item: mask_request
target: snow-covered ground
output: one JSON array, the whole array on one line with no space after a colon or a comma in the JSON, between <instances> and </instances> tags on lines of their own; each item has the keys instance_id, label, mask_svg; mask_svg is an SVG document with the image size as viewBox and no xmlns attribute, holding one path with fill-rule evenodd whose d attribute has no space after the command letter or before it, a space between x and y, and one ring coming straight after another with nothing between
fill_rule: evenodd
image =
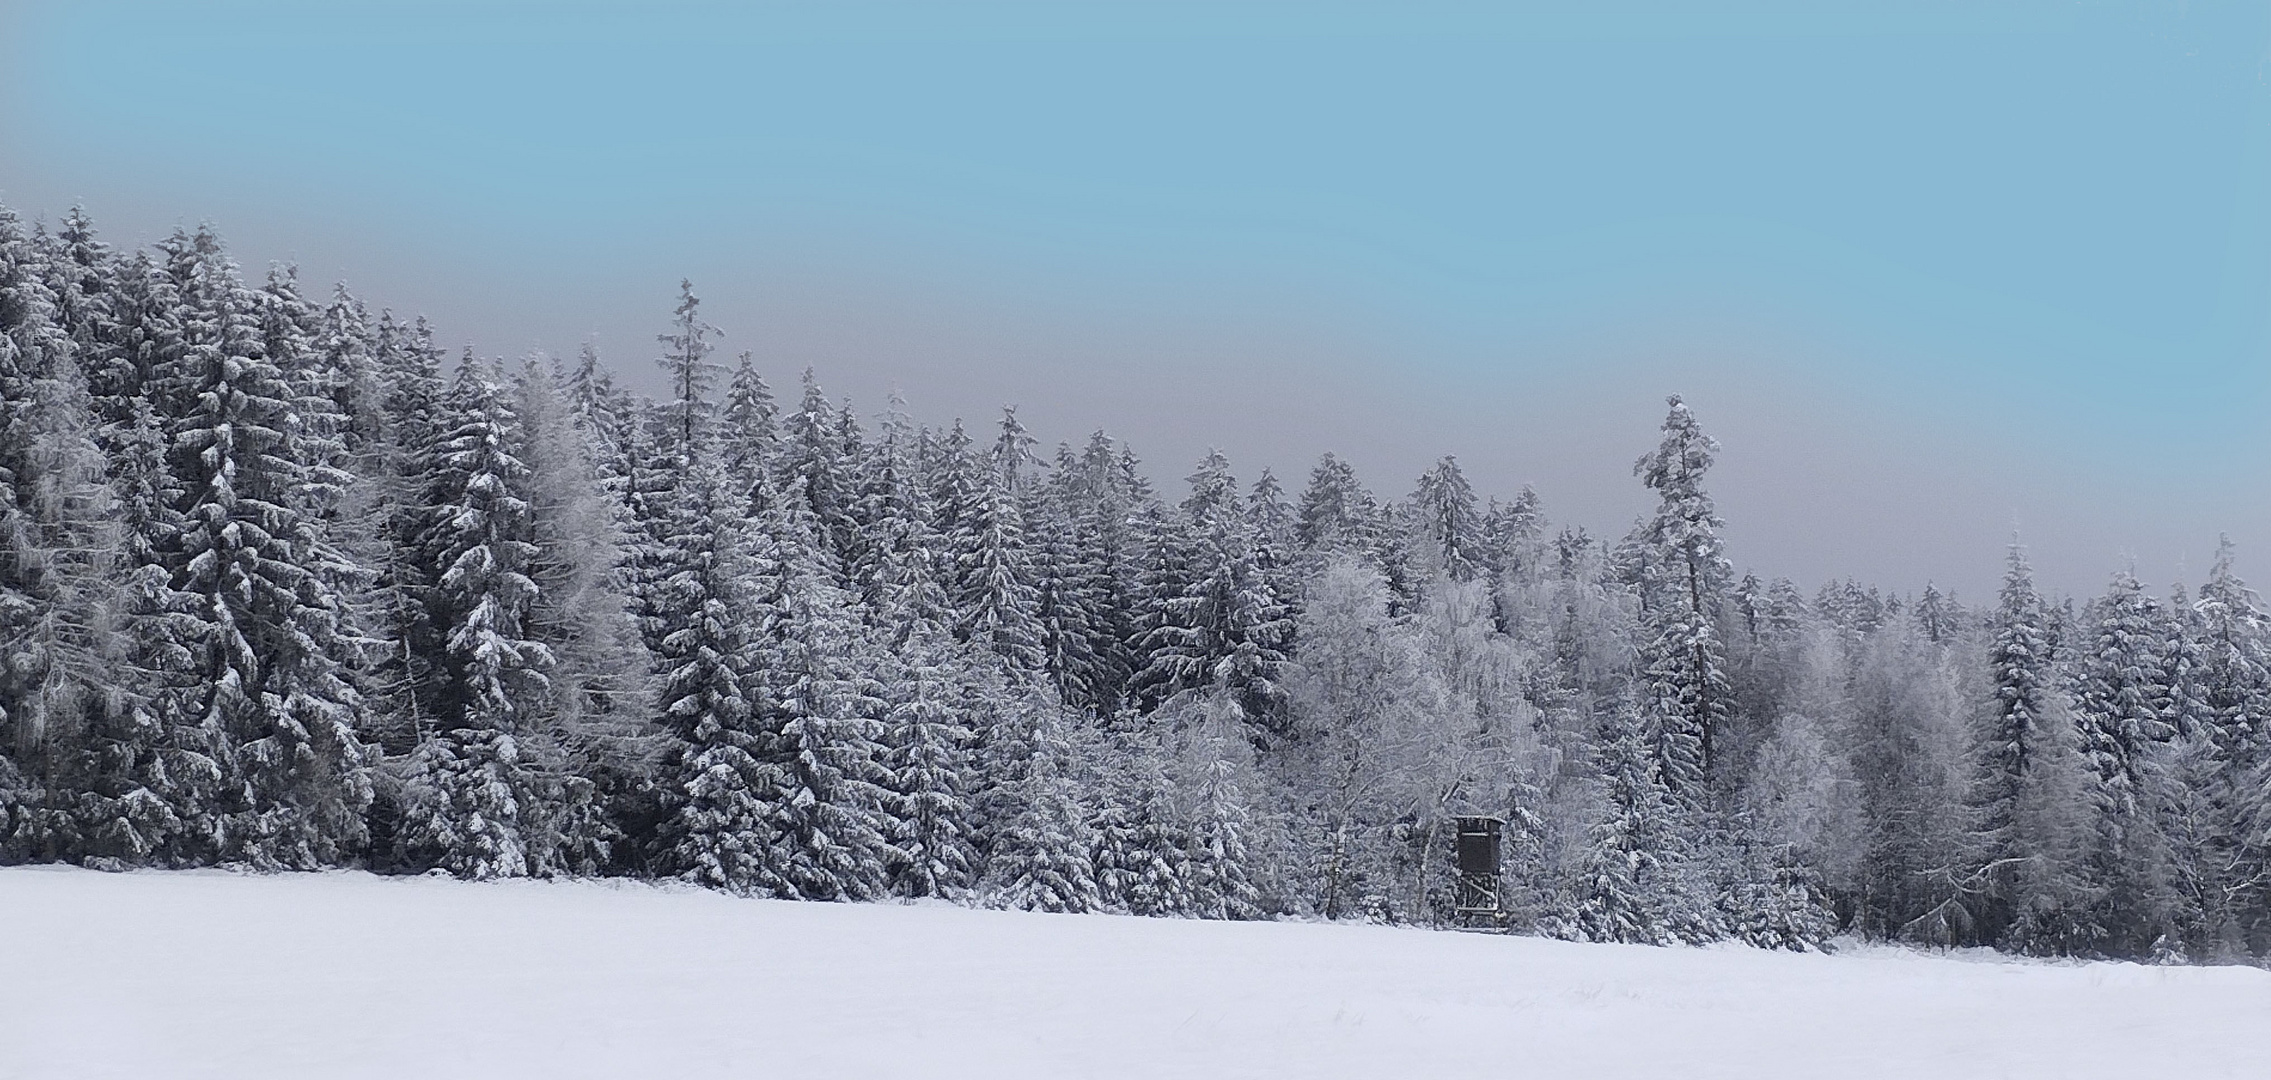
<instances>
[{"instance_id":1,"label":"snow-covered ground","mask_svg":"<svg viewBox=\"0 0 2271 1080\"><path fill-rule=\"evenodd\" d=\"M997 913L934 905L823 905L741 900L696 891L607 884L470 884L343 873L257 877L214 872L111 874L57 868L0 870L0 1076L11 1078L334 1078L1073 1077L1650 1077L2152 1078L2271 1077L2271 973L2258 970L2026 963L1872 949L1830 957L1771 954L1737 947L1669 950L1353 926L1218 923Z\"/></svg>"}]
</instances>

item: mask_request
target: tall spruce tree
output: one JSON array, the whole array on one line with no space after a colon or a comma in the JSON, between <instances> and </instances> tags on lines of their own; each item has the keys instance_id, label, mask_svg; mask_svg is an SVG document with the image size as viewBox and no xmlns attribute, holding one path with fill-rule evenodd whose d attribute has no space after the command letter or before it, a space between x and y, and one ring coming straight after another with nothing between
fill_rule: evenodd
<instances>
[{"instance_id":1,"label":"tall spruce tree","mask_svg":"<svg viewBox=\"0 0 2271 1080\"><path fill-rule=\"evenodd\" d=\"M2095 894L2094 915L2101 949L2115 955L2146 957L2169 929L2165 846L2153 813L2164 777L2164 746L2175 734L2164 715L2168 691L2161 637L2159 605L2129 570L2115 573L2109 592L2096 603L2089 649L2082 659L2077 711L2095 833L2087 869Z\"/></svg>"},{"instance_id":2,"label":"tall spruce tree","mask_svg":"<svg viewBox=\"0 0 2271 1080\"><path fill-rule=\"evenodd\" d=\"M1702 431L1688 407L1677 395L1670 397L1660 446L1635 464L1635 474L1661 497L1655 513L1641 524L1634 539L1647 556L1639 580L1643 606L1644 718L1668 788L1681 799L1701 800L1704 781L1713 764L1714 742L1730 719L1731 691L1717 622L1722 594L1732 570L1723 555L1719 532L1723 525L1703 484L1719 445Z\"/></svg>"},{"instance_id":3,"label":"tall spruce tree","mask_svg":"<svg viewBox=\"0 0 2271 1080\"><path fill-rule=\"evenodd\" d=\"M92 763L85 760L89 722L102 710L111 657L109 614L115 591L118 545L110 523L113 503L96 437L96 417L76 360L76 348L47 282L45 259L10 211L0 207L0 853L53 859L82 853L85 830L99 827L77 797Z\"/></svg>"},{"instance_id":4,"label":"tall spruce tree","mask_svg":"<svg viewBox=\"0 0 2271 1080\"><path fill-rule=\"evenodd\" d=\"M762 791L767 817L766 889L779 896L819 900L860 900L882 894L898 854L890 839L898 831L884 718L889 706L874 673L881 666L869 630L859 622L837 580L808 501L792 479L791 488L773 497L760 525L753 615L757 721L769 746L770 786Z\"/></svg>"},{"instance_id":5,"label":"tall spruce tree","mask_svg":"<svg viewBox=\"0 0 2271 1080\"><path fill-rule=\"evenodd\" d=\"M367 836L363 814L371 799L360 695L351 680L358 641L334 587L338 554L326 544L308 502L311 471L321 467L300 440L292 388L264 349L258 296L243 286L212 232L177 233L160 247L180 302L181 346L154 378L168 412L172 473L182 480L182 529L167 547L176 582L200 620L197 715L227 740L220 858L265 867L311 868L342 863L359 851Z\"/></svg>"},{"instance_id":6,"label":"tall spruce tree","mask_svg":"<svg viewBox=\"0 0 2271 1080\"><path fill-rule=\"evenodd\" d=\"M1973 800L1980 834L1977 872L1986 895L1982 907L1983 931L1990 940L1998 939L2021 911L2036 901L2028 896L2028 884L2039 875L2026 873L2028 860L2035 855L2029 832L2030 793L2038 788L2054 678L2049 647L2042 624L2043 606L2022 548L2013 541L1997 608L1991 618L1987 665L1993 693L1980 743L1979 772Z\"/></svg>"},{"instance_id":7,"label":"tall spruce tree","mask_svg":"<svg viewBox=\"0 0 2271 1080\"><path fill-rule=\"evenodd\" d=\"M527 468L512 451L512 419L499 388L482 368L470 362L460 367L450 401L456 424L427 454L429 524L422 543L433 586L427 595L428 617L443 650L435 665L445 676L433 729L424 733L408 758L397 843L411 862L438 866L468 878L521 877L551 865L543 822L557 799L530 753L545 734L554 659L550 646L531 637L527 623L541 593L528 571L536 556Z\"/></svg>"}]
</instances>

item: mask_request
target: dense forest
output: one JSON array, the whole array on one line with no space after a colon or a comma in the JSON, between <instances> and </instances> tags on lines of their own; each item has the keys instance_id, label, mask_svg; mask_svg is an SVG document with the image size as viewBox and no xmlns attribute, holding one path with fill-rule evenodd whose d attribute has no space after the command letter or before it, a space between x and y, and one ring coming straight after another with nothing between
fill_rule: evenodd
<instances>
[{"instance_id":1,"label":"dense forest","mask_svg":"<svg viewBox=\"0 0 2271 1080\"><path fill-rule=\"evenodd\" d=\"M1169 492L1113 437L1042 449L1010 410L973 430L830 401L811 371L778 397L746 353L727 363L690 287L657 320L664 400L624 393L591 349L574 363L447 356L427 323L371 310L343 288L310 295L287 267L247 284L209 229L129 253L105 246L80 212L36 227L0 208L0 862L508 875L675 878L748 895L816 900L928 897L1023 909L1198 917L1449 921L1453 816L1491 814L1509 822L1503 891L1513 930L1585 940L1820 948L1836 934L2075 956L2243 962L2271 954L2271 625L2224 550L2197 593L2152 591L2124 570L2093 600L2041 596L2015 541L2000 594L1981 606L1835 581L1814 591L1734 572L1706 481L1717 446L1677 397L1634 472L1659 505L1620 537L1550 526L1533 492L1483 500L1446 456L1401 497L1373 491L1328 453L1296 490L1209 453Z\"/></svg>"}]
</instances>

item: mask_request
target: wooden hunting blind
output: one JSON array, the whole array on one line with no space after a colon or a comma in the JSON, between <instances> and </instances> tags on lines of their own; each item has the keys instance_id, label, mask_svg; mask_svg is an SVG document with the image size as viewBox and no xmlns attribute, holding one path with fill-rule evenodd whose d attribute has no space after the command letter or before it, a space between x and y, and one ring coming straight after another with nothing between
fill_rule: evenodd
<instances>
[{"instance_id":1,"label":"wooden hunting blind","mask_svg":"<svg viewBox=\"0 0 2271 1080\"><path fill-rule=\"evenodd\" d=\"M1463 915L1495 915L1500 909L1499 878L1502 861L1503 820L1495 817L1469 816L1456 819L1456 855L1458 878L1455 901L1457 911Z\"/></svg>"}]
</instances>

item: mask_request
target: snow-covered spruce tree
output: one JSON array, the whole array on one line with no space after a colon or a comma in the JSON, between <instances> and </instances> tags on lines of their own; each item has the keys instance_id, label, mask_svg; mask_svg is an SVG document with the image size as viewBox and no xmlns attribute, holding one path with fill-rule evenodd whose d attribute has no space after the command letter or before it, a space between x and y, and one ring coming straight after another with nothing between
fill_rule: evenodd
<instances>
[{"instance_id":1,"label":"snow-covered spruce tree","mask_svg":"<svg viewBox=\"0 0 2271 1080\"><path fill-rule=\"evenodd\" d=\"M112 248L98 237L92 223L80 207L72 207L52 232L36 226L32 238L52 303L50 321L71 340L75 363L92 394L99 376L121 358L122 335L117 314L119 260Z\"/></svg>"},{"instance_id":2,"label":"snow-covered spruce tree","mask_svg":"<svg viewBox=\"0 0 2271 1080\"><path fill-rule=\"evenodd\" d=\"M1982 789L1979 803L1991 844L1990 858L1998 861L2009 856L2025 781L2033 767L2052 682L2051 659L2041 623L2043 608L2022 549L2015 542L2010 549L1998 607L1991 621L1992 635L1988 658L1994 693L1984 745Z\"/></svg>"},{"instance_id":3,"label":"snow-covered spruce tree","mask_svg":"<svg viewBox=\"0 0 2271 1080\"><path fill-rule=\"evenodd\" d=\"M120 259L98 240L85 215L74 209L51 238L46 256L57 321L73 339L74 365L87 384L93 441L107 459L110 494L106 534L116 549L80 548L81 556L107 564L114 595L107 619L100 694L89 695L78 749L75 800L81 856L136 865L184 866L210 860L219 843L216 792L220 783L217 734L202 727L180 706L195 687L189 670L198 627L165 564L161 547L179 533L179 487L166 466L167 438L144 385L159 359L179 347L178 298L169 281L144 252ZM70 457L74 443L66 437L41 458ZM42 395L26 394L21 407L35 407Z\"/></svg>"},{"instance_id":4,"label":"snow-covered spruce tree","mask_svg":"<svg viewBox=\"0 0 2271 1080\"><path fill-rule=\"evenodd\" d=\"M1149 610L1136 650L1146 661L1132 682L1141 700L1155 704L1183 692L1223 687L1260 732L1281 729L1284 723L1284 671L1293 628L1289 612L1264 575L1227 459L1213 450L1189 479L1193 491L1182 507L1190 524L1179 572L1167 563L1176 559L1171 540L1163 540L1154 559L1158 573L1143 600Z\"/></svg>"},{"instance_id":5,"label":"snow-covered spruce tree","mask_svg":"<svg viewBox=\"0 0 2271 1080\"><path fill-rule=\"evenodd\" d=\"M1481 559L1491 590L1500 631L1512 633L1515 623L1512 609L1518 605L1517 592L1535 590L1546 579L1550 553L1540 501L1534 490L1527 486L1512 500L1503 502L1493 497L1486 510L1482 527Z\"/></svg>"},{"instance_id":6,"label":"snow-covered spruce tree","mask_svg":"<svg viewBox=\"0 0 2271 1080\"><path fill-rule=\"evenodd\" d=\"M770 389L753 364L750 352L741 353L728 385L721 413L719 437L721 460L728 487L753 491L758 475L768 469L779 448L778 409Z\"/></svg>"},{"instance_id":7,"label":"snow-covered spruce tree","mask_svg":"<svg viewBox=\"0 0 2271 1080\"><path fill-rule=\"evenodd\" d=\"M2196 953L2205 957L2224 957L2263 947L2255 943L2271 925L2271 821L2271 789L2262 770L2271 765L2271 635L2271 627L2256 596L2233 571L2231 540L2223 537L2212 570L2196 601L2197 666L2194 672L2202 706L2199 728L2177 748L2177 802L2166 813L2184 820L2189 858L2180 882L2197 913Z\"/></svg>"},{"instance_id":8,"label":"snow-covered spruce tree","mask_svg":"<svg viewBox=\"0 0 2271 1080\"><path fill-rule=\"evenodd\" d=\"M551 865L542 828L556 794L526 754L546 734L532 724L546 717L554 655L548 645L529 636L526 620L540 593L527 571L535 556L526 468L510 447L512 421L499 388L470 358L457 373L450 406L457 423L426 455L431 520L421 544L434 586L427 594L428 620L442 643L436 717L405 761L396 843L407 863L436 866L466 878L520 877Z\"/></svg>"},{"instance_id":9,"label":"snow-covered spruce tree","mask_svg":"<svg viewBox=\"0 0 2271 1080\"><path fill-rule=\"evenodd\" d=\"M2213 792L2218 772L2205 686L2202 677L2205 625L2186 589L2179 583L2161 610L2156 649L2162 661L2160 715L2170 738L2160 752L2162 777L2151 810L2166 858L2170 931L2155 949L2162 958L2209 953L2211 938L2222 938L2227 955L2236 945L2237 929L2228 918L2215 918L2224 928L2211 930L2211 909L2223 906L2210 882L2231 865L2230 853L2222 850L2225 830Z\"/></svg>"},{"instance_id":10,"label":"snow-covered spruce tree","mask_svg":"<svg viewBox=\"0 0 2271 1080\"><path fill-rule=\"evenodd\" d=\"M1053 576L1062 576L1055 595L1044 598L1043 621L1050 638L1045 644L1061 699L1069 706L1107 717L1121 706L1130 676L1129 641L1134 619L1133 606L1139 583L1131 518L1142 496L1127 479L1123 460L1109 436L1097 431L1078 455L1063 447L1049 485L1049 498L1056 513L1046 553Z\"/></svg>"},{"instance_id":11,"label":"snow-covered spruce tree","mask_svg":"<svg viewBox=\"0 0 2271 1080\"><path fill-rule=\"evenodd\" d=\"M971 754L975 735L959 705L958 683L965 678L951 634L935 619L919 614L923 601L899 603L892 619L901 631L884 669L893 677L884 690L889 702L886 730L891 778L894 861L891 889L902 896L959 898L975 884L978 858L970 793L975 783ZM911 580L901 586L911 591L924 589L922 582Z\"/></svg>"},{"instance_id":12,"label":"snow-covered spruce tree","mask_svg":"<svg viewBox=\"0 0 2271 1080\"><path fill-rule=\"evenodd\" d=\"M1589 836L1561 906L1544 924L1549 934L1574 940L1655 944L1708 941L1719 936L1705 904L1688 887L1690 853L1679 803L1663 782L1661 764L1648 739L1643 720L1634 706L1621 702L1604 710L1596 760L1601 780L1601 816Z\"/></svg>"},{"instance_id":13,"label":"snow-covered spruce tree","mask_svg":"<svg viewBox=\"0 0 2271 1080\"><path fill-rule=\"evenodd\" d=\"M1273 590L1282 596L1292 596L1299 573L1296 567L1295 513L1292 505L1287 501L1283 485L1266 465L1249 492L1246 505L1246 517L1252 536L1258 564Z\"/></svg>"},{"instance_id":14,"label":"snow-covered spruce tree","mask_svg":"<svg viewBox=\"0 0 2271 1080\"><path fill-rule=\"evenodd\" d=\"M449 420L447 387L430 325L422 318L407 326L384 312L374 333L373 352L383 390L381 440L368 462L363 487L370 492L367 529L376 534L379 555L366 607L370 627L385 644L366 666L364 685L372 716L368 734L388 755L406 754L433 725L432 689L441 682L435 663L443 648L429 620L426 599L435 575L422 546L431 521L425 467ZM392 811L382 803L373 812L374 840L391 846Z\"/></svg>"},{"instance_id":15,"label":"snow-covered spruce tree","mask_svg":"<svg viewBox=\"0 0 2271 1080\"><path fill-rule=\"evenodd\" d=\"M84 256L107 265L108 290L102 294L102 307L106 309L110 342L82 355L82 369L102 427L105 450L111 449L107 433L129 423L137 401L149 407L152 377L164 358L181 348L180 300L171 280L146 249L122 256L103 257L90 250Z\"/></svg>"},{"instance_id":16,"label":"snow-covered spruce tree","mask_svg":"<svg viewBox=\"0 0 2271 1080\"><path fill-rule=\"evenodd\" d=\"M108 612L115 592L118 545L109 521L113 506L95 436L97 420L76 363L74 341L61 323L42 254L11 212L0 206L0 858L76 858L88 849L87 832L100 827L79 796L97 763L88 760L87 723L101 711L111 655Z\"/></svg>"},{"instance_id":17,"label":"snow-covered spruce tree","mask_svg":"<svg viewBox=\"0 0 2271 1080\"><path fill-rule=\"evenodd\" d=\"M1730 937L1758 948L1805 952L1825 950L1838 929L1837 919L1820 885L1819 875L1789 846L1768 841L1740 827L1727 833L1732 850L1721 854L1716 898L1720 919Z\"/></svg>"},{"instance_id":18,"label":"snow-covered spruce tree","mask_svg":"<svg viewBox=\"0 0 2271 1080\"><path fill-rule=\"evenodd\" d=\"M1014 772L995 764L995 781L1003 786L985 872L985 897L989 906L1056 913L1092 911L1102 906L1091 856L1095 846L1080 770L1080 754L1063 713L1034 689L1026 691L1004 707L989 738L989 752L995 762L1017 762Z\"/></svg>"},{"instance_id":19,"label":"snow-covered spruce tree","mask_svg":"<svg viewBox=\"0 0 2271 1080\"><path fill-rule=\"evenodd\" d=\"M829 561L807 499L792 480L790 489L768 497L768 511L760 518L751 625L757 723L769 747L770 786L760 791L767 817L766 889L778 896L818 900L859 900L883 894L897 853L890 840L898 828L890 785L893 779L885 736L886 690L874 676L883 666L872 631L860 622Z\"/></svg>"},{"instance_id":20,"label":"snow-covered spruce tree","mask_svg":"<svg viewBox=\"0 0 2271 1080\"><path fill-rule=\"evenodd\" d=\"M1193 846L1178 800L1182 796L1170 771L1158 729L1128 724L1108 733L1100 742L1099 779L1089 826L1093 846L1089 855L1102 907L1141 916L1181 916L1191 910L1189 859Z\"/></svg>"},{"instance_id":21,"label":"snow-covered spruce tree","mask_svg":"<svg viewBox=\"0 0 2271 1080\"><path fill-rule=\"evenodd\" d=\"M1036 505L1026 520L1036 522L1033 551L1037 583L1035 613L1042 632L1043 667L1059 699L1072 707L1108 712L1110 676L1094 651L1098 626L1105 620L1096 579L1069 514L1061 505Z\"/></svg>"},{"instance_id":22,"label":"snow-covered spruce tree","mask_svg":"<svg viewBox=\"0 0 2271 1080\"><path fill-rule=\"evenodd\" d=\"M681 516L678 504L689 473L679 465L684 458L670 449L671 439L663 410L645 398L630 398L625 403L620 481L621 517L626 535L625 583L643 644L651 655L662 655L662 639L669 631L668 613L662 607L662 583L672 572L671 547Z\"/></svg>"},{"instance_id":23,"label":"snow-covered spruce tree","mask_svg":"<svg viewBox=\"0 0 2271 1080\"><path fill-rule=\"evenodd\" d=\"M657 580L649 600L662 648L658 655L658 716L671 741L665 767L674 799L669 818L662 824L663 862L678 877L730 891L777 894L786 890L772 859L776 836L770 815L781 777L774 746L756 709L753 635L763 629L752 622L756 568L740 514L733 512L714 471L691 461L656 570Z\"/></svg>"},{"instance_id":24,"label":"snow-covered spruce tree","mask_svg":"<svg viewBox=\"0 0 2271 1080\"><path fill-rule=\"evenodd\" d=\"M690 281L682 280L679 301L673 313L673 331L656 337L667 349L659 362L669 380L670 396L664 409L669 451L692 460L696 448L710 445L716 407L709 396L722 369L707 358L715 348L708 338L721 332L699 315L700 299L694 294Z\"/></svg>"},{"instance_id":25,"label":"snow-covered spruce tree","mask_svg":"<svg viewBox=\"0 0 2271 1080\"><path fill-rule=\"evenodd\" d=\"M313 344L312 388L329 398L329 409L344 422L337 434L352 469L368 473L370 457L387 438L386 389L378 357L379 332L363 303L342 284L335 286L331 300L319 312Z\"/></svg>"},{"instance_id":26,"label":"snow-covered spruce tree","mask_svg":"<svg viewBox=\"0 0 2271 1080\"><path fill-rule=\"evenodd\" d=\"M1022 678L1042 675L1046 661L1037 576L1023 513L1011 487L1012 470L1007 465L983 470L971 481L967 501L952 509L953 526L944 539L954 561L955 633L960 640L997 655L1007 670Z\"/></svg>"},{"instance_id":27,"label":"snow-covered spruce tree","mask_svg":"<svg viewBox=\"0 0 2271 1080\"><path fill-rule=\"evenodd\" d=\"M1650 743L1662 764L1664 783L1675 796L1703 806L1705 778L1713 766L1714 740L1730 720L1730 690L1717 623L1722 592L1731 573L1718 534L1723 525L1702 482L1713 461L1718 443L1703 432L1685 403L1675 394L1663 425L1661 446L1635 463L1635 474L1660 495L1659 507L1637 530L1634 541L1647 557L1638 585L1643 599L1640 653L1643 670L1642 712Z\"/></svg>"},{"instance_id":28,"label":"snow-covered spruce tree","mask_svg":"<svg viewBox=\"0 0 2271 1080\"><path fill-rule=\"evenodd\" d=\"M110 458L116 517L118 596L110 623L114 651L103 702L86 735L94 762L84 805L92 826L84 831L91 855L132 864L185 866L210 861L220 842L218 804L224 737L200 723L188 705L199 693L194 669L203 627L188 596L174 588L159 545L179 533L178 486L165 465L166 440L146 399L136 398L130 420L112 428Z\"/></svg>"},{"instance_id":29,"label":"snow-covered spruce tree","mask_svg":"<svg viewBox=\"0 0 2271 1080\"><path fill-rule=\"evenodd\" d=\"M829 404L812 369L807 368L803 374L798 406L784 418L779 473L780 490L800 492L806 501L806 512L813 521L821 548L835 566L843 566L846 553L855 545L857 523L852 511L858 496L853 462L845 457L839 412Z\"/></svg>"},{"instance_id":30,"label":"snow-covered spruce tree","mask_svg":"<svg viewBox=\"0 0 2271 1080\"><path fill-rule=\"evenodd\" d=\"M2213 568L2195 603L2200 641L2196 674L2206 712L2202 720L2222 762L2236 766L2256 750L2261 740L2271 733L2271 617L2266 616L2256 595L2232 570L2233 547L2228 537L2221 537Z\"/></svg>"},{"instance_id":31,"label":"snow-covered spruce tree","mask_svg":"<svg viewBox=\"0 0 2271 1080\"><path fill-rule=\"evenodd\" d=\"M920 572L925 603L923 614L950 626L952 616L943 613L947 589L939 577L942 541L933 529L934 515L923 483L921 459L925 435L905 412L903 400L892 394L873 441L864 446L855 469L857 497L851 511L862 538L852 561L841 568L845 585L868 620L879 625L884 612L895 607L909 574ZM927 606L934 599L940 607Z\"/></svg>"},{"instance_id":32,"label":"snow-covered spruce tree","mask_svg":"<svg viewBox=\"0 0 2271 1080\"><path fill-rule=\"evenodd\" d=\"M1177 761L1189 847L1184 872L1188 913L1204 919L1252 919L1261 915L1249 846L1252 813L1248 793L1253 788L1251 739L1245 730L1245 714L1223 691L1202 699L1186 699L1176 734L1180 743Z\"/></svg>"},{"instance_id":33,"label":"snow-covered spruce tree","mask_svg":"<svg viewBox=\"0 0 2271 1080\"><path fill-rule=\"evenodd\" d=\"M632 465L627 457L636 410L628 395L614 386L612 374L603 366L595 346L588 341L580 347L578 359L565 376L563 390L571 416L584 441L594 474L603 489L616 498L627 515L627 488Z\"/></svg>"},{"instance_id":34,"label":"snow-covered spruce tree","mask_svg":"<svg viewBox=\"0 0 2271 1080\"><path fill-rule=\"evenodd\" d=\"M973 754L977 739L966 697L973 679L971 654L951 635L951 602L936 576L936 536L929 531L921 492L903 470L912 468L914 430L894 409L874 450L859 514L869 535L867 565L853 575L873 598L856 606L865 614L879 694L887 707L883 734L889 771L887 808L893 849L889 886L897 895L963 897L975 884L980 861L974 796L979 780Z\"/></svg>"},{"instance_id":35,"label":"snow-covered spruce tree","mask_svg":"<svg viewBox=\"0 0 2271 1080\"><path fill-rule=\"evenodd\" d=\"M1990 619L1987 664L1992 694L1981 736L1972 797L1977 833L1970 887L1979 892L1976 915L1981 940L2013 944L2012 935L2023 916L2030 927L2063 922L2055 912L2069 901L2057 887L2043 832L2046 750L2053 726L2050 714L2058 694L2049 643L2043 624L2043 606L2021 547L2012 543L1997 608Z\"/></svg>"},{"instance_id":36,"label":"snow-covered spruce tree","mask_svg":"<svg viewBox=\"0 0 2271 1080\"><path fill-rule=\"evenodd\" d=\"M2085 873L2094 893L2093 921L2100 935L2093 948L2113 956L2144 957L2172 930L2165 844L2153 812L2164 780L2166 743L2175 735L2163 715L2168 693L2159 629L2159 605L2129 570L2115 573L2108 594L2096 601L2090 641L2080 664L2080 686L2076 710L2083 756L2090 774L2089 796L2095 834Z\"/></svg>"},{"instance_id":37,"label":"snow-covered spruce tree","mask_svg":"<svg viewBox=\"0 0 2271 1080\"><path fill-rule=\"evenodd\" d=\"M1369 550L1377 527L1378 507L1371 493L1363 487L1351 466L1331 453L1325 454L1314 469L1297 505L1294 536L1301 551L1312 558L1333 549Z\"/></svg>"},{"instance_id":38,"label":"snow-covered spruce tree","mask_svg":"<svg viewBox=\"0 0 2271 1080\"><path fill-rule=\"evenodd\" d=\"M359 851L366 837L363 813L371 798L359 694L351 681L358 641L335 587L344 560L323 536L310 497L311 470L322 467L302 445L292 389L262 345L259 296L242 286L213 233L177 234L160 246L180 302L181 347L153 377L169 425L172 473L182 481L182 531L167 546L175 580L203 624L198 638L199 722L227 738L220 859L263 867L312 867L342 863Z\"/></svg>"},{"instance_id":39,"label":"snow-covered spruce tree","mask_svg":"<svg viewBox=\"0 0 2271 1080\"><path fill-rule=\"evenodd\" d=\"M1470 581L1483 571L1483 520L1475 495L1454 457L1446 456L1421 476L1412 498L1412 523L1419 533L1422 561L1456 582Z\"/></svg>"}]
</instances>

